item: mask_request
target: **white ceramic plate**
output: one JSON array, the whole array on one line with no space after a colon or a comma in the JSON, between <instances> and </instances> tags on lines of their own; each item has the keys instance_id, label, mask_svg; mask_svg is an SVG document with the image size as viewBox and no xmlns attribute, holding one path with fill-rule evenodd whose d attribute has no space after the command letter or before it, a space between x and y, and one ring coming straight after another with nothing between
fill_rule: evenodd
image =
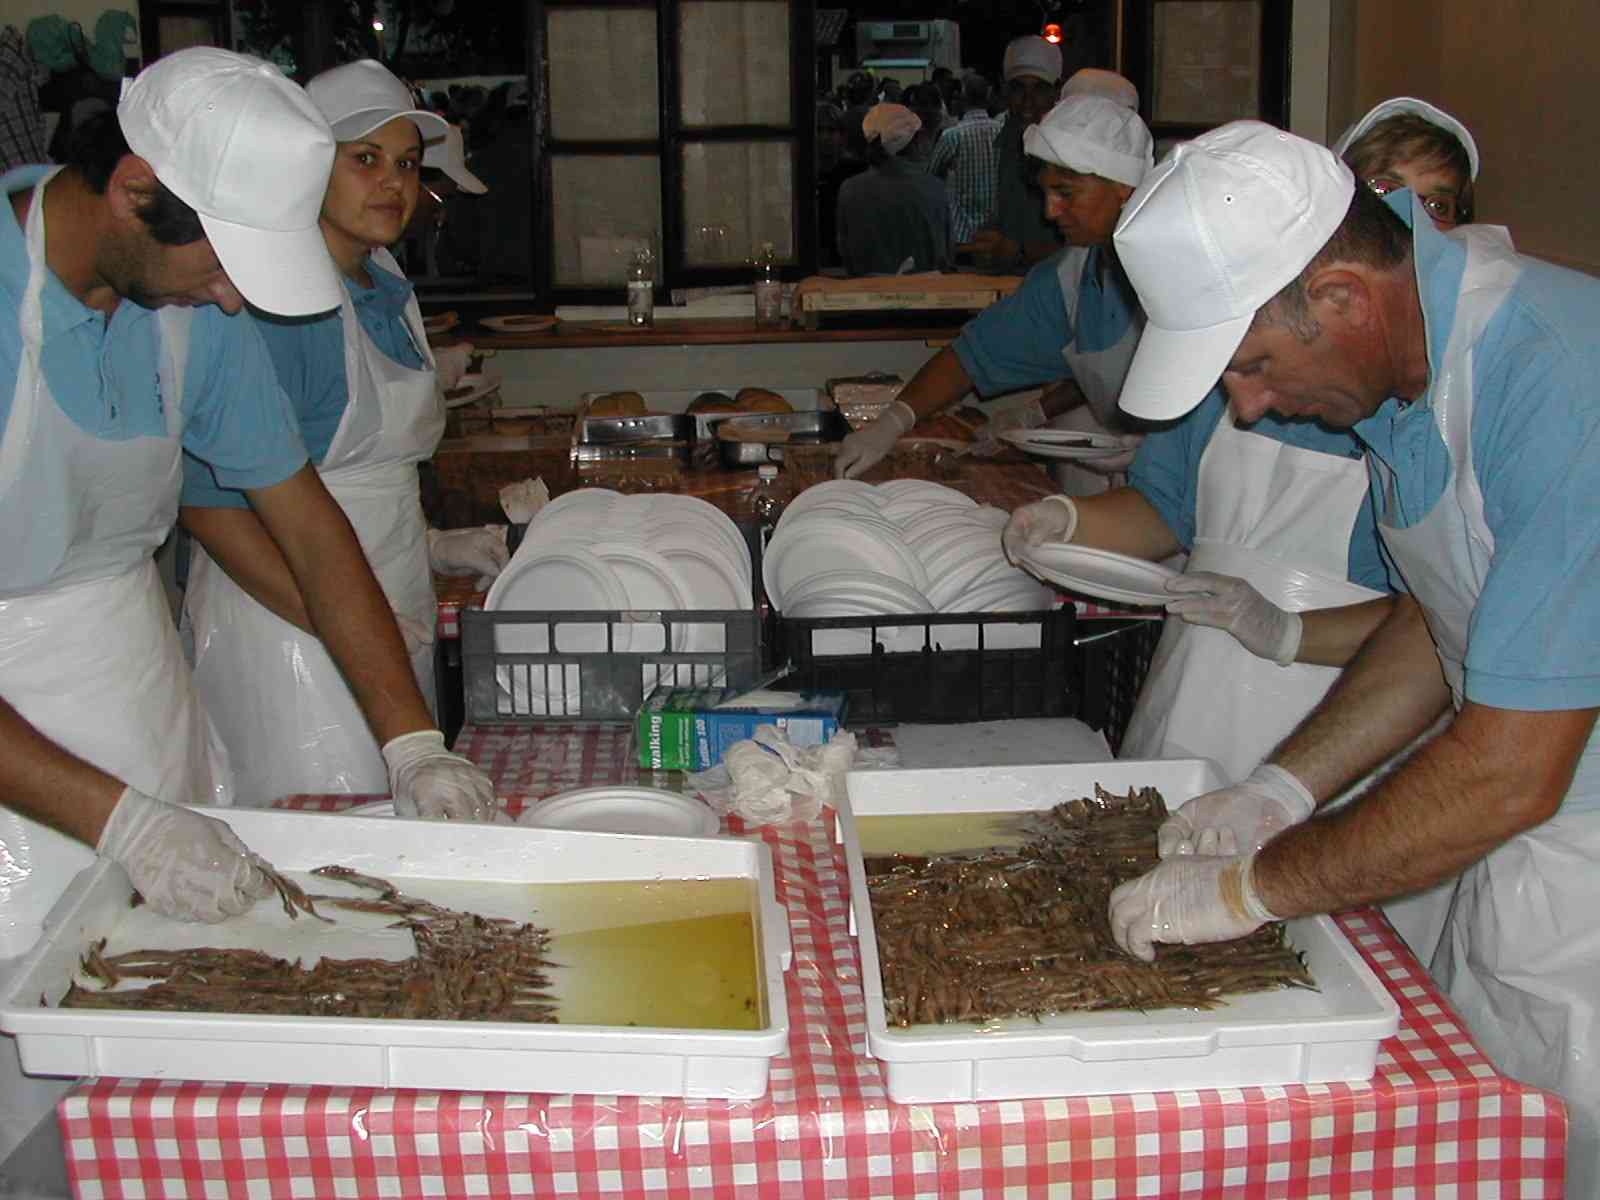
<instances>
[{"instance_id":1,"label":"white ceramic plate","mask_svg":"<svg viewBox=\"0 0 1600 1200\"><path fill-rule=\"evenodd\" d=\"M624 608L651 611L678 611L690 608L691 604L670 562L652 550L624 541L604 541L591 544L589 548L593 554L614 571L628 597ZM629 651L647 653L665 650L665 629L659 625L643 623L633 628ZM685 631L681 628L676 631L675 651L682 651Z\"/></svg>"},{"instance_id":2,"label":"white ceramic plate","mask_svg":"<svg viewBox=\"0 0 1600 1200\"><path fill-rule=\"evenodd\" d=\"M544 332L554 328L559 319L552 315L528 314L509 314L499 316L480 318L478 323L491 331L507 334Z\"/></svg>"},{"instance_id":3,"label":"white ceramic plate","mask_svg":"<svg viewBox=\"0 0 1600 1200\"><path fill-rule=\"evenodd\" d=\"M428 316L423 319L422 323L424 331L429 334L437 334L446 332L456 327L459 323L459 315L453 310Z\"/></svg>"},{"instance_id":4,"label":"white ceramic plate","mask_svg":"<svg viewBox=\"0 0 1600 1200\"><path fill-rule=\"evenodd\" d=\"M872 484L852 479L833 479L814 484L800 492L788 505L784 516L804 510L815 504L825 502L839 502L850 503L852 500L873 510L881 507L876 487Z\"/></svg>"},{"instance_id":5,"label":"white ceramic plate","mask_svg":"<svg viewBox=\"0 0 1600 1200\"><path fill-rule=\"evenodd\" d=\"M956 605L945 611L960 612L1009 612L1042 611L1050 608L1054 602L1054 595L1050 589L1030 579L1025 574L1015 578L994 579L966 591Z\"/></svg>"},{"instance_id":6,"label":"white ceramic plate","mask_svg":"<svg viewBox=\"0 0 1600 1200\"><path fill-rule=\"evenodd\" d=\"M1045 429L1014 429L1001 432L1000 437L1028 453L1042 457L1065 460L1091 460L1116 456L1126 452L1127 448L1118 436L1084 431Z\"/></svg>"},{"instance_id":7,"label":"white ceramic plate","mask_svg":"<svg viewBox=\"0 0 1600 1200\"><path fill-rule=\"evenodd\" d=\"M921 562L900 537L897 529L886 522L869 523L860 519L821 519L792 526L784 538L774 534L763 560L763 575L769 598L781 611L790 589L809 576L840 570L874 571L889 574L925 594L929 582Z\"/></svg>"},{"instance_id":8,"label":"white ceramic plate","mask_svg":"<svg viewBox=\"0 0 1600 1200\"><path fill-rule=\"evenodd\" d=\"M934 611L928 597L919 590L892 576L875 571L843 570L813 575L799 582L786 598L790 615L808 617L854 614L842 612L831 613L818 611L819 602L846 602L876 615L914 614Z\"/></svg>"},{"instance_id":9,"label":"white ceramic plate","mask_svg":"<svg viewBox=\"0 0 1600 1200\"><path fill-rule=\"evenodd\" d=\"M695 520L726 547L731 560L735 563L747 588L754 579L749 547L740 529L726 513L701 498L670 493L636 497L650 525L660 520Z\"/></svg>"},{"instance_id":10,"label":"white ceramic plate","mask_svg":"<svg viewBox=\"0 0 1600 1200\"><path fill-rule=\"evenodd\" d=\"M500 388L502 381L500 377L474 373L470 373L462 376L456 387L451 389L445 396L446 408L454 408L469 404L486 396Z\"/></svg>"},{"instance_id":11,"label":"white ceramic plate","mask_svg":"<svg viewBox=\"0 0 1600 1200\"><path fill-rule=\"evenodd\" d=\"M972 498L956 490L930 480L912 479L897 479L875 485L880 501L883 505L896 504L913 499L934 504L953 504L972 509L978 505Z\"/></svg>"},{"instance_id":12,"label":"white ceramic plate","mask_svg":"<svg viewBox=\"0 0 1600 1200\"><path fill-rule=\"evenodd\" d=\"M1023 556L1023 565L1035 575L1073 591L1112 601L1141 605L1164 606L1172 597L1164 588L1165 581L1177 577L1178 572L1159 564L1090 547L1059 543L1045 543L1028 549Z\"/></svg>"},{"instance_id":13,"label":"white ceramic plate","mask_svg":"<svg viewBox=\"0 0 1600 1200\"><path fill-rule=\"evenodd\" d=\"M622 610L631 607L628 593L613 568L589 550L572 543L562 542L538 547L524 555L522 546L491 586L485 600L485 609L538 611L583 610ZM509 653L592 652L606 649L606 628L568 626L561 631L564 644L553 648L546 645L543 626L515 627L496 630L496 649ZM629 650L631 630L626 624L617 626L612 648L616 650Z\"/></svg>"},{"instance_id":14,"label":"white ceramic plate","mask_svg":"<svg viewBox=\"0 0 1600 1200\"><path fill-rule=\"evenodd\" d=\"M663 790L623 786L580 789L555 795L528 808L519 819L519 824L546 828L629 834L692 836L713 836L721 830L718 815L698 799Z\"/></svg>"}]
</instances>

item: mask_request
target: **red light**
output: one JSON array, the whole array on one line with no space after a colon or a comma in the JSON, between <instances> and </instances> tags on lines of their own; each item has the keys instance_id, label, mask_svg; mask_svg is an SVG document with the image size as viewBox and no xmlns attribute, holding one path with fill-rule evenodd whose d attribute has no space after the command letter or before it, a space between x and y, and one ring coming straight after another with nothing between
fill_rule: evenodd
<instances>
[{"instance_id":1,"label":"red light","mask_svg":"<svg viewBox=\"0 0 1600 1200\"><path fill-rule=\"evenodd\" d=\"M1062 29L1059 24L1053 23L1049 23L1044 26L1042 33L1043 38L1047 41L1053 44L1059 44L1063 39Z\"/></svg>"}]
</instances>

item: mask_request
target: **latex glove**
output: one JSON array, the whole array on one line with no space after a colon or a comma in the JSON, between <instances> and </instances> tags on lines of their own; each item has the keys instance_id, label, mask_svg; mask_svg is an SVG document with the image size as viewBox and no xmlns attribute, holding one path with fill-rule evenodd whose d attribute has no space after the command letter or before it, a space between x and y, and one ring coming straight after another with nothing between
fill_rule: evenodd
<instances>
[{"instance_id":1,"label":"latex glove","mask_svg":"<svg viewBox=\"0 0 1600 1200\"><path fill-rule=\"evenodd\" d=\"M834 460L834 477L839 478L855 478L871 468L889 454L898 439L913 428L917 419L917 413L905 402L897 399L871 424L846 436Z\"/></svg>"},{"instance_id":2,"label":"latex glove","mask_svg":"<svg viewBox=\"0 0 1600 1200\"><path fill-rule=\"evenodd\" d=\"M1113 938L1124 951L1148 963L1155 958L1154 942L1194 944L1231 940L1247 935L1266 923L1278 919L1261 901L1253 882L1254 854L1244 856L1168 860L1138 879L1120 885L1110 894L1109 917Z\"/></svg>"},{"instance_id":3,"label":"latex glove","mask_svg":"<svg viewBox=\"0 0 1600 1200\"><path fill-rule=\"evenodd\" d=\"M485 772L466 758L446 750L442 731L422 730L395 737L381 748L389 773L391 790L398 816L487 822L494 820L497 810L494 786Z\"/></svg>"},{"instance_id":4,"label":"latex glove","mask_svg":"<svg viewBox=\"0 0 1600 1200\"><path fill-rule=\"evenodd\" d=\"M488 525L479 527L450 530L427 529L429 567L437 573L449 575L477 574L482 579L493 580L505 565L509 556L506 543L506 525Z\"/></svg>"},{"instance_id":5,"label":"latex glove","mask_svg":"<svg viewBox=\"0 0 1600 1200\"><path fill-rule=\"evenodd\" d=\"M176 804L154 798L126 787L101 833L96 852L122 864L135 887L154 911L177 920L214 923L247 911L255 902L272 894L274 887L262 869L266 862L252 853L224 822Z\"/></svg>"},{"instance_id":6,"label":"latex glove","mask_svg":"<svg viewBox=\"0 0 1600 1200\"><path fill-rule=\"evenodd\" d=\"M460 343L452 346L434 350L437 385L441 393L448 392L459 385L462 378L467 373L470 360L475 350L469 343Z\"/></svg>"},{"instance_id":7,"label":"latex glove","mask_svg":"<svg viewBox=\"0 0 1600 1200\"><path fill-rule=\"evenodd\" d=\"M1078 521L1078 510L1072 498L1064 495L1053 495L1017 508L1011 515L1002 533L1002 546L1006 557L1015 567L1020 565L1020 557L1027 548L1049 542L1064 543L1069 541L1075 532Z\"/></svg>"},{"instance_id":8,"label":"latex glove","mask_svg":"<svg viewBox=\"0 0 1600 1200\"><path fill-rule=\"evenodd\" d=\"M1036 396L995 414L987 420L980 433L980 440L998 441L1002 433L1017 429L1033 429L1044 425L1046 419L1040 398Z\"/></svg>"},{"instance_id":9,"label":"latex glove","mask_svg":"<svg viewBox=\"0 0 1600 1200\"><path fill-rule=\"evenodd\" d=\"M1315 798L1293 774L1276 764L1262 763L1242 782L1192 798L1181 806L1158 828L1158 852L1162 858L1190 855L1223 856L1253 853L1278 833L1307 819L1315 809Z\"/></svg>"},{"instance_id":10,"label":"latex glove","mask_svg":"<svg viewBox=\"0 0 1600 1200\"><path fill-rule=\"evenodd\" d=\"M1195 570L1168 581L1165 589L1181 597L1167 603L1166 610L1190 623L1221 629L1231 634L1251 653L1284 666L1293 663L1301 645L1303 624L1299 614L1280 609L1242 578Z\"/></svg>"},{"instance_id":11,"label":"latex glove","mask_svg":"<svg viewBox=\"0 0 1600 1200\"><path fill-rule=\"evenodd\" d=\"M406 648L408 657L415 657L419 651L432 646L436 639L436 627L413 619L404 615L396 613L395 618Z\"/></svg>"}]
</instances>

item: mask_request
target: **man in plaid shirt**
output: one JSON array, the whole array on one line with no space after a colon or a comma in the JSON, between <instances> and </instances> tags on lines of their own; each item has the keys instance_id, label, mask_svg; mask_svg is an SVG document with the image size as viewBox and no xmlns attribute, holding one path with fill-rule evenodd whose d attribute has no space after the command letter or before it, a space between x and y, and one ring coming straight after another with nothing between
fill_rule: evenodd
<instances>
[{"instance_id":1,"label":"man in plaid shirt","mask_svg":"<svg viewBox=\"0 0 1600 1200\"><path fill-rule=\"evenodd\" d=\"M989 217L993 210L999 153L995 144L1002 122L988 116L986 108L990 85L980 74L969 73L961 81L966 109L957 124L943 132L927 164L929 173L945 176L949 194L952 241L956 246L970 241L976 231Z\"/></svg>"}]
</instances>

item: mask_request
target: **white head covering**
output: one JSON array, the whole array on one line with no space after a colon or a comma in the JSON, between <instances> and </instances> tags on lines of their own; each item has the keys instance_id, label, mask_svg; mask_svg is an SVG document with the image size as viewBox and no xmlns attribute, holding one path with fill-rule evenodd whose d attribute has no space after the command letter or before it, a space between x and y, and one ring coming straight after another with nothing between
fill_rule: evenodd
<instances>
[{"instance_id":1,"label":"white head covering","mask_svg":"<svg viewBox=\"0 0 1600 1200\"><path fill-rule=\"evenodd\" d=\"M1300 274L1346 217L1356 185L1350 168L1326 148L1260 122L1236 121L1180 145L1154 167L1123 209L1114 237L1118 256L1146 311L1147 321L1118 402L1132 416L1170 420L1191 410L1214 384L1245 337L1257 310Z\"/></svg>"},{"instance_id":2,"label":"white head covering","mask_svg":"<svg viewBox=\"0 0 1600 1200\"><path fill-rule=\"evenodd\" d=\"M422 161L423 166L439 169L463 191L472 194L484 194L489 190L481 179L472 172L466 164L463 135L458 125L450 124L442 141L426 145Z\"/></svg>"},{"instance_id":3,"label":"white head covering","mask_svg":"<svg viewBox=\"0 0 1600 1200\"><path fill-rule=\"evenodd\" d=\"M881 140L885 151L891 155L897 154L907 146L922 126L921 119L910 109L902 105L893 103L879 103L869 110L863 120L862 128L865 141Z\"/></svg>"},{"instance_id":4,"label":"white head covering","mask_svg":"<svg viewBox=\"0 0 1600 1200\"><path fill-rule=\"evenodd\" d=\"M1025 35L1012 40L1008 45L1003 60L1003 79L1006 83L1019 76L1034 76L1053 84L1060 79L1062 68L1060 48L1037 35Z\"/></svg>"},{"instance_id":5,"label":"white head covering","mask_svg":"<svg viewBox=\"0 0 1600 1200\"><path fill-rule=\"evenodd\" d=\"M1344 132L1333 147L1334 153L1342 158L1351 145L1379 122L1389 117L1404 113L1415 114L1453 134L1461 142L1469 161L1471 179L1475 180L1479 173L1480 162L1478 149L1474 140L1465 125L1445 111L1423 100L1401 96L1382 101Z\"/></svg>"},{"instance_id":6,"label":"white head covering","mask_svg":"<svg viewBox=\"0 0 1600 1200\"><path fill-rule=\"evenodd\" d=\"M1153 138L1139 114L1102 95L1074 95L1060 102L1037 124L1023 131L1024 152L1041 160L1079 173L1095 175L1137 188L1153 165Z\"/></svg>"},{"instance_id":7,"label":"white head covering","mask_svg":"<svg viewBox=\"0 0 1600 1200\"><path fill-rule=\"evenodd\" d=\"M1118 73L1097 68L1081 68L1062 84L1058 99L1064 100L1074 95L1092 95L1101 96L1136 112L1139 107L1139 93L1134 83Z\"/></svg>"},{"instance_id":8,"label":"white head covering","mask_svg":"<svg viewBox=\"0 0 1600 1200\"><path fill-rule=\"evenodd\" d=\"M305 90L324 115L338 141L346 142L358 139L398 117L408 117L416 126L424 143L445 137L447 125L442 116L417 108L407 85L376 60L363 59L324 71L309 81Z\"/></svg>"},{"instance_id":9,"label":"white head covering","mask_svg":"<svg viewBox=\"0 0 1600 1200\"><path fill-rule=\"evenodd\" d=\"M328 124L304 91L268 62L210 47L191 47L160 58L124 84L116 118L131 150L148 162L159 180L196 212L210 244L235 287L252 305L281 315L308 315L337 307L344 292L317 223L336 148Z\"/></svg>"}]
</instances>

